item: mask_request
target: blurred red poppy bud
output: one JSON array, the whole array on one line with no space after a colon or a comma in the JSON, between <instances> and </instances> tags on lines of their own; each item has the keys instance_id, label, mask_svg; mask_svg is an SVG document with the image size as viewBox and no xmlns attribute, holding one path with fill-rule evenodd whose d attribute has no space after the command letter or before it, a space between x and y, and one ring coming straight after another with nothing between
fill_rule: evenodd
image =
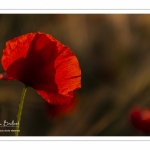
<instances>
[{"instance_id":1,"label":"blurred red poppy bud","mask_svg":"<svg viewBox=\"0 0 150 150\"><path fill-rule=\"evenodd\" d=\"M135 107L131 110L130 115L130 116L133 126L137 129L145 133L150 133L150 109L144 108L146 109L142 109L139 107Z\"/></svg>"}]
</instances>

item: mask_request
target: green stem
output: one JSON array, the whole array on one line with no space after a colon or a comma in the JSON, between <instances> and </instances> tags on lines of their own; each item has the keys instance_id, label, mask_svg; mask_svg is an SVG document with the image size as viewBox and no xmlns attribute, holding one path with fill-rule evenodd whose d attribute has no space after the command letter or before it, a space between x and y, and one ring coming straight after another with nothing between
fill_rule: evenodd
<instances>
[{"instance_id":1,"label":"green stem","mask_svg":"<svg viewBox=\"0 0 150 150\"><path fill-rule=\"evenodd\" d=\"M20 124L22 111L24 100L27 89L27 88L26 84L23 89L22 94L20 101L18 114L17 117L17 122L18 126L17 124L16 128L15 136L18 136Z\"/></svg>"}]
</instances>

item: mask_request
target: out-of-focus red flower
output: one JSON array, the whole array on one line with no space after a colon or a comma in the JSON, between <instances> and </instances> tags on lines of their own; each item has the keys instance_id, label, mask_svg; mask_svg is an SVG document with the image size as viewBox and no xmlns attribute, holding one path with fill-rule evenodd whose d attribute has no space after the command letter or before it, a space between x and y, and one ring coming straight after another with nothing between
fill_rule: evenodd
<instances>
[{"instance_id":1,"label":"out-of-focus red flower","mask_svg":"<svg viewBox=\"0 0 150 150\"><path fill-rule=\"evenodd\" d=\"M81 70L77 59L74 53L66 46L62 44L57 40L50 35L39 32L37 33L30 33L22 35L11 40L7 42L3 52L1 62L2 60L2 65L6 73L0 75L0 79L7 80L18 80L22 82L26 85L31 87L35 89L39 95L40 95L51 104L57 104L61 105L70 103L73 96L74 90L81 88Z\"/></svg>"},{"instance_id":2,"label":"out-of-focus red flower","mask_svg":"<svg viewBox=\"0 0 150 150\"><path fill-rule=\"evenodd\" d=\"M77 95L74 95L73 99L72 100L69 104L65 105L54 105L47 103L46 104L47 110L46 108L48 116L53 119L59 118L59 117L72 114L77 108L79 101Z\"/></svg>"},{"instance_id":3,"label":"out-of-focus red flower","mask_svg":"<svg viewBox=\"0 0 150 150\"><path fill-rule=\"evenodd\" d=\"M139 130L143 131L145 133L150 133L150 109L146 109L145 107L145 109L141 109L141 108L137 106L135 107L131 110L130 115L133 126Z\"/></svg>"}]
</instances>

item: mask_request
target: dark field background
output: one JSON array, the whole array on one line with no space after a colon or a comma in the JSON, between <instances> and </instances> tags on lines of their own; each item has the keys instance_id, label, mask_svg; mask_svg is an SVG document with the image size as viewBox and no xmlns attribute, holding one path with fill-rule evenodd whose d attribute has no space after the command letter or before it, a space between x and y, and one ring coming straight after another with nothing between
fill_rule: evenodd
<instances>
[{"instance_id":1,"label":"dark field background","mask_svg":"<svg viewBox=\"0 0 150 150\"><path fill-rule=\"evenodd\" d=\"M150 107L150 15L117 15L109 14L105 15L101 14L89 15L76 15L72 14L68 15L64 14L58 15L50 14L34 15L16 14L6 15L2 14L0 17L0 56L2 56L2 51L7 41L22 34L38 31L48 33L69 47L76 55L79 61L82 71L82 89L77 91L78 103L78 107L74 113L53 119L46 113L46 102L31 88L28 89L24 105L21 123L21 131L19 135L24 136L133 136L146 135L134 129L131 123L129 115L130 110L133 106L138 105L144 108L146 107ZM21 95L23 84L17 81L0 81L0 124L5 120L11 122L12 120L16 121L16 116L18 111L18 107ZM15 135L11 132L2 132L0 135ZM0 72L4 72L4 70L0 64Z\"/></svg>"}]
</instances>

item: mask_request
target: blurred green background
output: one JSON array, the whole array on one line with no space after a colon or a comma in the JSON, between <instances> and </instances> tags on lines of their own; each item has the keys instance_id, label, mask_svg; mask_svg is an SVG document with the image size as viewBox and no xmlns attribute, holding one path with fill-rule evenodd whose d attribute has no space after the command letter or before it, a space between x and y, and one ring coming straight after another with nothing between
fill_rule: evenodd
<instances>
[{"instance_id":1,"label":"blurred green background","mask_svg":"<svg viewBox=\"0 0 150 150\"><path fill-rule=\"evenodd\" d=\"M76 92L79 102L78 106L75 112L57 119L53 119L46 113L46 102L31 88L28 89L24 105L21 123L21 131L19 135L24 136L134 136L145 135L138 131L132 126L129 115L130 109L135 105L139 105L142 107L150 107L150 15L128 14L61 14L0 14L0 56L2 56L2 51L7 41L22 34L39 31L50 34L64 44L70 47L70 48L76 55L79 61L82 71L82 88ZM16 121L16 116L18 111L18 107L21 95L23 84L17 81L0 81L0 124L5 120L11 122L12 120ZM2 136L15 135L11 132L0 132ZM0 65L0 72L4 72L1 63Z\"/></svg>"}]
</instances>

